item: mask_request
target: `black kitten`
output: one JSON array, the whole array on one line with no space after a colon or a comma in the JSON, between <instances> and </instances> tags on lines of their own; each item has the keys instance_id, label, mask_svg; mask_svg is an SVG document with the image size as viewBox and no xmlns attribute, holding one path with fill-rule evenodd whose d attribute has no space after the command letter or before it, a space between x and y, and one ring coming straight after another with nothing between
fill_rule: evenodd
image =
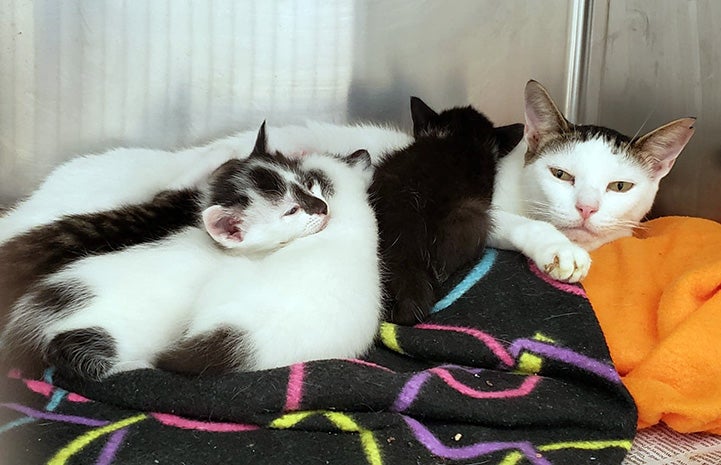
<instances>
[{"instance_id":1,"label":"black kitten","mask_svg":"<svg viewBox=\"0 0 721 465\"><path fill-rule=\"evenodd\" d=\"M386 273L384 287L390 313L387 317L390 321L401 324L416 324L428 315L437 297L437 291L445 279L460 268L481 257L491 224L489 215L497 161L519 143L523 135L523 124L517 124L496 128L486 117L471 106L446 110L438 114L416 97L410 97L415 143L385 158L377 168L369 190L378 221L381 255Z\"/></svg>"}]
</instances>

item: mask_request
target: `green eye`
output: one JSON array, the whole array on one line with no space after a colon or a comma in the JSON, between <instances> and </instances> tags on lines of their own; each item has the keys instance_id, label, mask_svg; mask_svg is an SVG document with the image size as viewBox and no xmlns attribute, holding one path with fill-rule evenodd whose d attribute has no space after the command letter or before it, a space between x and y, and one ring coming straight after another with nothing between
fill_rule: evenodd
<instances>
[{"instance_id":1,"label":"green eye","mask_svg":"<svg viewBox=\"0 0 721 465\"><path fill-rule=\"evenodd\" d=\"M608 184L607 188L608 190L621 193L629 191L634 185L633 183L624 181L615 181Z\"/></svg>"},{"instance_id":2,"label":"green eye","mask_svg":"<svg viewBox=\"0 0 721 465\"><path fill-rule=\"evenodd\" d=\"M563 170L556 168L550 168L550 170L554 177L555 177L563 181L566 181L573 182L575 178L570 174L566 172Z\"/></svg>"}]
</instances>

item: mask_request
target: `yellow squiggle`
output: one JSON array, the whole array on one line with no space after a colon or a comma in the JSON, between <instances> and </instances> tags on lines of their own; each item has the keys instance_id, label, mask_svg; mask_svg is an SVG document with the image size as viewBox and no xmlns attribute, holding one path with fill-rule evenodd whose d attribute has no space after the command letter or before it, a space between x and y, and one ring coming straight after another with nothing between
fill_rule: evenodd
<instances>
[{"instance_id":1,"label":"yellow squiggle","mask_svg":"<svg viewBox=\"0 0 721 465\"><path fill-rule=\"evenodd\" d=\"M397 326L391 323L383 322L380 326L380 331L379 331L382 342L390 349L401 354L406 354L401 348L398 342L397 337Z\"/></svg>"},{"instance_id":2,"label":"yellow squiggle","mask_svg":"<svg viewBox=\"0 0 721 465\"><path fill-rule=\"evenodd\" d=\"M504 458L498 465L515 465L521 460L525 457L524 456L521 452L515 451L506 455Z\"/></svg>"},{"instance_id":3,"label":"yellow squiggle","mask_svg":"<svg viewBox=\"0 0 721 465\"><path fill-rule=\"evenodd\" d=\"M368 461L372 465L382 465L380 449L372 431L363 428L349 415L337 412L325 412L324 415L335 425L341 430L347 432L355 432L359 433L362 447Z\"/></svg>"},{"instance_id":4,"label":"yellow squiggle","mask_svg":"<svg viewBox=\"0 0 721 465\"><path fill-rule=\"evenodd\" d=\"M141 414L92 430L78 437L57 452L47 463L47 465L64 465L70 458L92 442L102 436L113 432L120 429L148 418L147 414Z\"/></svg>"},{"instance_id":5,"label":"yellow squiggle","mask_svg":"<svg viewBox=\"0 0 721 465\"><path fill-rule=\"evenodd\" d=\"M632 445L632 440L608 440L606 441L586 441L564 442L544 445L536 448L540 451L549 451L573 448L575 449L598 450L613 447L624 448L622 449L630 450Z\"/></svg>"},{"instance_id":6,"label":"yellow squiggle","mask_svg":"<svg viewBox=\"0 0 721 465\"><path fill-rule=\"evenodd\" d=\"M516 372L523 374L536 374L540 372L542 367L543 359L535 355L527 353L522 353L519 358Z\"/></svg>"},{"instance_id":7,"label":"yellow squiggle","mask_svg":"<svg viewBox=\"0 0 721 465\"><path fill-rule=\"evenodd\" d=\"M286 429L290 428L294 426L298 423L311 416L322 413L318 411L301 411L299 412L295 412L284 415L272 421L269 425L270 428L281 429Z\"/></svg>"},{"instance_id":8,"label":"yellow squiggle","mask_svg":"<svg viewBox=\"0 0 721 465\"><path fill-rule=\"evenodd\" d=\"M567 449L599 450L614 447L630 450L633 441L627 440L608 440L606 441L585 441L565 442L543 445L536 448L539 451L551 451ZM517 465L525 456L517 450L506 455L498 465Z\"/></svg>"},{"instance_id":9,"label":"yellow squiggle","mask_svg":"<svg viewBox=\"0 0 721 465\"><path fill-rule=\"evenodd\" d=\"M553 344L557 341L547 336L540 332L537 332L533 337L533 339L538 341L545 342Z\"/></svg>"},{"instance_id":10,"label":"yellow squiggle","mask_svg":"<svg viewBox=\"0 0 721 465\"><path fill-rule=\"evenodd\" d=\"M366 429L361 426L349 415L340 412L322 411L304 411L290 413L279 417L269 424L269 428L286 429L294 426L310 416L319 415L325 416L335 427L344 432L359 433L362 448L370 465L382 465L382 460L379 446L372 431Z\"/></svg>"}]
</instances>

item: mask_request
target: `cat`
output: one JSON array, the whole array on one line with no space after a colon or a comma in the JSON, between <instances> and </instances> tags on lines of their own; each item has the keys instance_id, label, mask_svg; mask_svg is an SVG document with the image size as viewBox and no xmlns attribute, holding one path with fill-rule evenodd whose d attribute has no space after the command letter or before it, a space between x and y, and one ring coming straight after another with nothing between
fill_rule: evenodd
<instances>
[{"instance_id":1,"label":"cat","mask_svg":"<svg viewBox=\"0 0 721 465\"><path fill-rule=\"evenodd\" d=\"M62 216L111 210L126 205L138 204L149 201L158 193L165 190L179 190L195 187L225 161L234 158L243 158L249 154L255 143L257 130L240 132L200 146L186 148L175 152L142 148L118 148L99 154L92 154L75 157L55 168L31 195L0 215L0 244L34 227L58 221ZM269 150L275 150L294 158L308 152L350 154L360 147L367 148L375 164L387 153L406 146L412 141L411 136L394 128L365 123L346 125L309 121L302 125L292 125L267 129Z\"/></svg>"},{"instance_id":2,"label":"cat","mask_svg":"<svg viewBox=\"0 0 721 465\"><path fill-rule=\"evenodd\" d=\"M386 277L384 285L390 311L386 318L396 323L409 325L424 320L434 304L441 284L454 272L481 257L488 233L492 226L489 216L497 161L516 146L522 137L523 125L519 124L495 128L490 120L471 106L448 109L438 114L419 98L411 97L414 143L385 157L378 165L369 191L378 221L380 250Z\"/></svg>"},{"instance_id":3,"label":"cat","mask_svg":"<svg viewBox=\"0 0 721 465\"><path fill-rule=\"evenodd\" d=\"M693 135L695 118L682 118L664 125L640 137L630 138L612 129L600 126L571 124L559 111L545 88L533 79L525 87L525 121L524 140L499 163L493 198L493 228L488 243L493 247L519 251L532 259L539 268L555 279L568 282L579 282L586 276L591 265L589 252L614 239L630 236L651 208L661 179L668 174L680 153Z\"/></svg>"},{"instance_id":4,"label":"cat","mask_svg":"<svg viewBox=\"0 0 721 465\"><path fill-rule=\"evenodd\" d=\"M204 228L189 227L159 242L132 247L119 252L84 258L45 278L18 301L2 338L6 349L26 345L63 371L95 380L123 370L153 366L160 358L165 366L178 371L260 369L306 359L360 355L372 342L380 314L380 291L375 220L364 192L370 182L370 155L360 150L344 159L328 155L310 154L296 161L268 152L263 127L248 161L231 160L216 170L202 197L206 206L200 216ZM345 279L353 279L354 287L348 287ZM214 290L202 293L203 285ZM242 250L241 255L226 252ZM209 344L196 344L200 338Z\"/></svg>"}]
</instances>

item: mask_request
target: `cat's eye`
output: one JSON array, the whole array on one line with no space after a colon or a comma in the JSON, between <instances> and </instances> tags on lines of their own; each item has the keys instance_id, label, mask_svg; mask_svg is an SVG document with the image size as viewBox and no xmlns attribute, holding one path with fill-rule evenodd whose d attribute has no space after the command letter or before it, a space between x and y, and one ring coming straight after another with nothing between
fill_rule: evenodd
<instances>
[{"instance_id":1,"label":"cat's eye","mask_svg":"<svg viewBox=\"0 0 721 465\"><path fill-rule=\"evenodd\" d=\"M293 207L285 213L285 216L289 216L294 214L300 211L300 207L297 205Z\"/></svg>"},{"instance_id":2,"label":"cat's eye","mask_svg":"<svg viewBox=\"0 0 721 465\"><path fill-rule=\"evenodd\" d=\"M615 181L608 184L607 190L621 193L629 191L635 184L630 182L624 181Z\"/></svg>"},{"instance_id":3,"label":"cat's eye","mask_svg":"<svg viewBox=\"0 0 721 465\"><path fill-rule=\"evenodd\" d=\"M574 177L574 176L570 174L565 171L558 168L550 168L550 170L554 177L555 177L563 181L573 182L575 178Z\"/></svg>"}]
</instances>

